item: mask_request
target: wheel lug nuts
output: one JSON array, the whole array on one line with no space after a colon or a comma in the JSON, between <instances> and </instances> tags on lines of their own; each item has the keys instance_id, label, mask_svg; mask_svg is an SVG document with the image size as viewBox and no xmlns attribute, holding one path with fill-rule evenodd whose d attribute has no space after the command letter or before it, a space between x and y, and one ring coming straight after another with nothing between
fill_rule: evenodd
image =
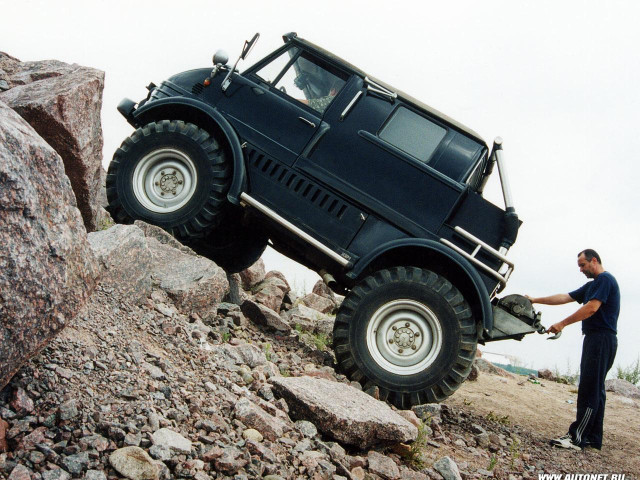
<instances>
[{"instance_id":1,"label":"wheel lug nuts","mask_svg":"<svg viewBox=\"0 0 640 480\"><path fill-rule=\"evenodd\" d=\"M397 330L397 327L396 326L392 326L392 330L395 331Z\"/></svg>"},{"instance_id":2,"label":"wheel lug nuts","mask_svg":"<svg viewBox=\"0 0 640 480\"><path fill-rule=\"evenodd\" d=\"M166 172L162 171L159 173L164 176L166 174L164 173Z\"/></svg>"},{"instance_id":3,"label":"wheel lug nuts","mask_svg":"<svg viewBox=\"0 0 640 480\"><path fill-rule=\"evenodd\" d=\"M160 186L160 183L159 182L155 182L155 186Z\"/></svg>"},{"instance_id":4,"label":"wheel lug nuts","mask_svg":"<svg viewBox=\"0 0 640 480\"><path fill-rule=\"evenodd\" d=\"M177 173L177 171L175 170L171 173L174 175L178 174Z\"/></svg>"},{"instance_id":5,"label":"wheel lug nuts","mask_svg":"<svg viewBox=\"0 0 640 480\"><path fill-rule=\"evenodd\" d=\"M403 349L401 348L399 348L398 351L398 353L403 353Z\"/></svg>"},{"instance_id":6,"label":"wheel lug nuts","mask_svg":"<svg viewBox=\"0 0 640 480\"><path fill-rule=\"evenodd\" d=\"M410 325L407 321L405 324L405 328L406 326L408 328Z\"/></svg>"},{"instance_id":7,"label":"wheel lug nuts","mask_svg":"<svg viewBox=\"0 0 640 480\"><path fill-rule=\"evenodd\" d=\"M165 192L160 192L160 195L163 196L165 195Z\"/></svg>"},{"instance_id":8,"label":"wheel lug nuts","mask_svg":"<svg viewBox=\"0 0 640 480\"><path fill-rule=\"evenodd\" d=\"M417 347L414 345L413 344L411 348L414 350L416 350Z\"/></svg>"},{"instance_id":9,"label":"wheel lug nuts","mask_svg":"<svg viewBox=\"0 0 640 480\"><path fill-rule=\"evenodd\" d=\"M183 183L182 179L181 181L180 179L177 183L180 185L184 184Z\"/></svg>"},{"instance_id":10,"label":"wheel lug nuts","mask_svg":"<svg viewBox=\"0 0 640 480\"><path fill-rule=\"evenodd\" d=\"M390 344L393 344L394 342L393 338L392 340L391 338L389 341Z\"/></svg>"}]
</instances>

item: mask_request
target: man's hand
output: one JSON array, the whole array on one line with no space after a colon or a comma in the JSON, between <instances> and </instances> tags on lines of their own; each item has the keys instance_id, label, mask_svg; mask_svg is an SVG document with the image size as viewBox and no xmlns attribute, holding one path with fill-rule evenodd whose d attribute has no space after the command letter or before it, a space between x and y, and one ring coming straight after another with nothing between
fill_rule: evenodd
<instances>
[{"instance_id":1,"label":"man's hand","mask_svg":"<svg viewBox=\"0 0 640 480\"><path fill-rule=\"evenodd\" d=\"M526 294L523 296L528 299L532 304L537 303L533 300L535 300L535 298L530 296Z\"/></svg>"},{"instance_id":2,"label":"man's hand","mask_svg":"<svg viewBox=\"0 0 640 480\"><path fill-rule=\"evenodd\" d=\"M561 332L565 326L563 322L559 322L555 324L554 324L547 329L547 333L551 333L555 334Z\"/></svg>"}]
</instances>

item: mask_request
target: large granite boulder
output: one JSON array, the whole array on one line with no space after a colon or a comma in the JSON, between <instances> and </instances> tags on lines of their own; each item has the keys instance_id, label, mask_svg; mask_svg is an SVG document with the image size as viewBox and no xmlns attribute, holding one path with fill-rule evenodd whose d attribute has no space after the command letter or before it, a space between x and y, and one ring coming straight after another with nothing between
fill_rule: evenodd
<instances>
[{"instance_id":1,"label":"large granite boulder","mask_svg":"<svg viewBox=\"0 0 640 480\"><path fill-rule=\"evenodd\" d=\"M4 81L5 88L0 88L0 99L22 116L63 159L65 171L70 180L87 231L95 231L101 219L107 216L100 204L100 194L102 175L101 165L103 141L100 117L104 84L104 72L75 64L71 65L55 60L32 62L20 62L10 56L0 54L0 80Z\"/></svg>"},{"instance_id":2,"label":"large granite boulder","mask_svg":"<svg viewBox=\"0 0 640 480\"><path fill-rule=\"evenodd\" d=\"M185 314L195 313L204 317L222 301L229 289L229 285L226 273L212 261L198 255L165 232L157 227L137 221L135 225L116 225L106 230L88 234L91 245L99 259L104 271L102 285L113 290L114 294L139 302L151 294L154 285L165 291L179 309Z\"/></svg>"},{"instance_id":3,"label":"large granite boulder","mask_svg":"<svg viewBox=\"0 0 640 480\"><path fill-rule=\"evenodd\" d=\"M605 387L606 391L611 392L617 393L620 395L630 398L640 399L640 389L634 385L630 382L623 379L616 378L614 379L610 379L605 381Z\"/></svg>"},{"instance_id":4,"label":"large granite boulder","mask_svg":"<svg viewBox=\"0 0 640 480\"><path fill-rule=\"evenodd\" d=\"M86 237L86 232L61 158L34 130L24 119L0 101L0 244L0 342L0 389L6 384L24 362L43 348L83 306L96 285L99 269Z\"/></svg>"},{"instance_id":5,"label":"large granite boulder","mask_svg":"<svg viewBox=\"0 0 640 480\"><path fill-rule=\"evenodd\" d=\"M150 272L152 265L152 256L144 233L138 226L117 224L106 230L89 233L88 238L91 246L102 268L101 283L102 287L110 289L113 295L136 302L140 302L147 298L151 293L152 286Z\"/></svg>"},{"instance_id":6,"label":"large granite boulder","mask_svg":"<svg viewBox=\"0 0 640 480\"><path fill-rule=\"evenodd\" d=\"M303 377L275 377L270 379L275 392L286 400L292 418L311 421L319 430L341 442L365 449L377 444L390 444L411 441L417 439L417 428L395 412L386 404L377 400L363 392L343 383L305 376Z\"/></svg>"},{"instance_id":7,"label":"large granite boulder","mask_svg":"<svg viewBox=\"0 0 640 480\"><path fill-rule=\"evenodd\" d=\"M167 243L163 243L154 237L146 237L152 256L152 267L150 271L153 283L165 291L179 309L186 314L195 313L204 318L213 310L215 312L217 304L223 301L229 290L229 284L226 272L212 261L206 258L179 250Z\"/></svg>"}]
</instances>

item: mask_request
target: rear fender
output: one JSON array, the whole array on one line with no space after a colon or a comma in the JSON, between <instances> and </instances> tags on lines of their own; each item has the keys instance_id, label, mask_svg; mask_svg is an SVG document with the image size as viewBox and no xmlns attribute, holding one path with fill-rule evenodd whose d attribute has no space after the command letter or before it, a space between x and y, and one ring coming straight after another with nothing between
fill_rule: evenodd
<instances>
[{"instance_id":1,"label":"rear fender","mask_svg":"<svg viewBox=\"0 0 640 480\"><path fill-rule=\"evenodd\" d=\"M231 125L217 109L205 103L194 99L183 97L170 97L146 103L132 113L132 119L138 127L153 121L166 119L175 120L182 120L194 123L208 131L217 130L223 135L233 159L233 177L231 186L227 197L232 204L239 204L240 193L246 189L246 171L242 147L237 134Z\"/></svg>"},{"instance_id":2,"label":"rear fender","mask_svg":"<svg viewBox=\"0 0 640 480\"><path fill-rule=\"evenodd\" d=\"M417 266L429 268L429 262L420 261L421 256L425 259L438 259L438 268L454 267L459 282L464 281L469 285L467 295L474 295L477 306L475 310L481 317L484 330L491 331L493 327L493 311L488 292L482 279L477 271L470 262L456 252L437 242L430 240L414 238L409 238L391 241L380 246L369 254L361 258L347 276L355 281L372 270L377 270L379 265L385 265L386 259L390 257L401 258L403 251L411 251L412 261L406 261L402 263L411 264L417 261ZM460 279L460 274L465 277Z\"/></svg>"}]
</instances>

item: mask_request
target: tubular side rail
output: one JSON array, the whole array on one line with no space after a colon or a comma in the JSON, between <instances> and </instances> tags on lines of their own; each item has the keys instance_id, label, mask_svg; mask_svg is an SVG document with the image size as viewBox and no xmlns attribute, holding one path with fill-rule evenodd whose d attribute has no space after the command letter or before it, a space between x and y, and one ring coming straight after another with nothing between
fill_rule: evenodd
<instances>
[{"instance_id":1,"label":"tubular side rail","mask_svg":"<svg viewBox=\"0 0 640 480\"><path fill-rule=\"evenodd\" d=\"M453 230L459 235L476 244L475 248L471 254L467 252L447 239L440 238L440 242L451 248L460 254L476 266L480 268L500 282L503 289L514 269L514 264L501 253L486 243L457 225ZM479 260L475 257L482 248L492 255L499 259L503 263L497 271ZM504 274L498 273L506 264L507 268Z\"/></svg>"}]
</instances>

